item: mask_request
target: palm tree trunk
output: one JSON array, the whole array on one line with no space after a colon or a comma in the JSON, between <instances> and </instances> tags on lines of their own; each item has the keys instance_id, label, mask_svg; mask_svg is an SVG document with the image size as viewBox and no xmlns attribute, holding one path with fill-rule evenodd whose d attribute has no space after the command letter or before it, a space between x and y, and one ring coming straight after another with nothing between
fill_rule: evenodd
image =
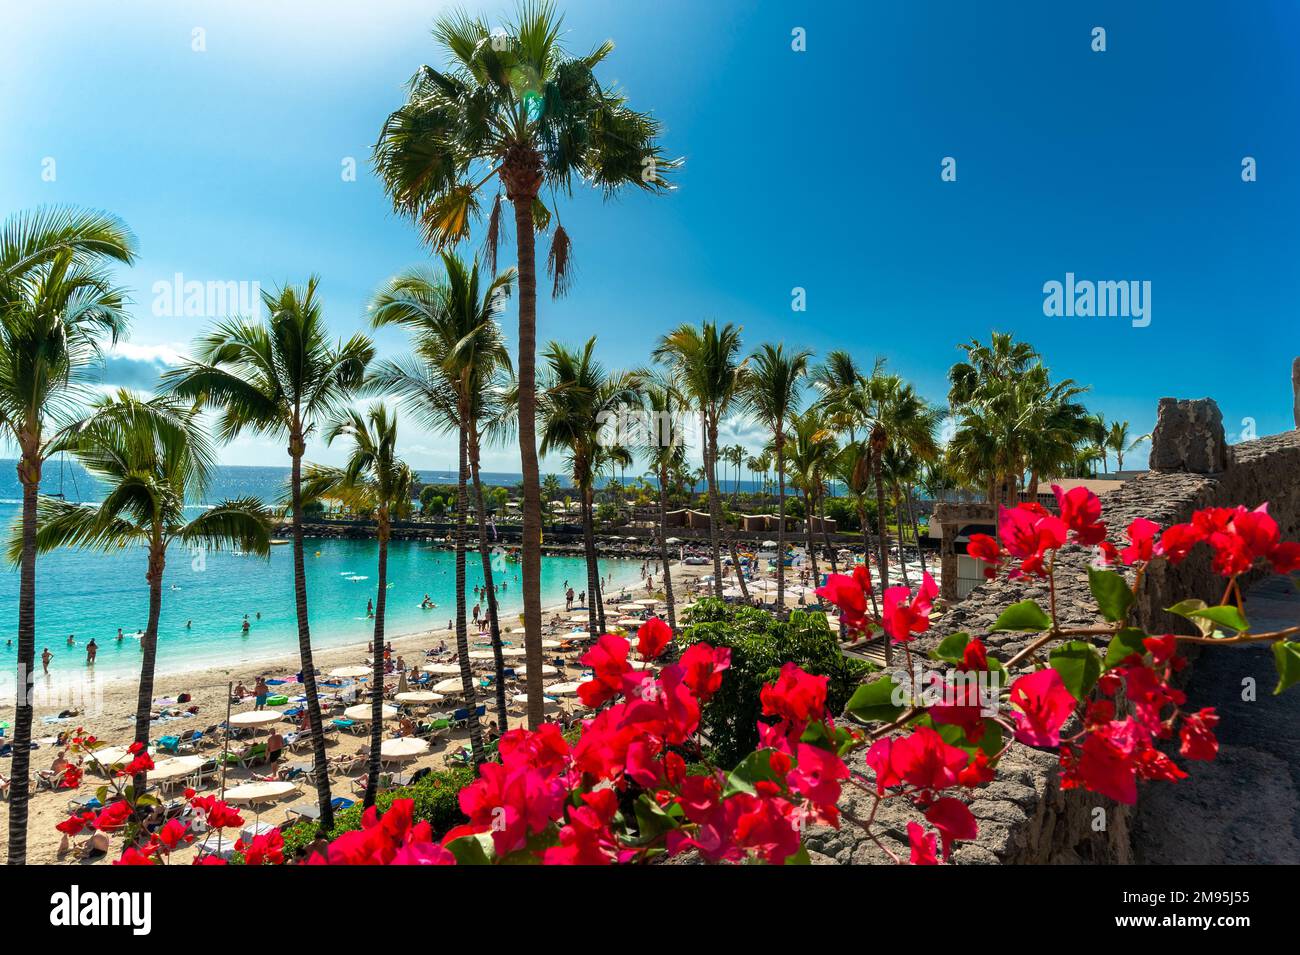
<instances>
[{"instance_id":1,"label":"palm tree trunk","mask_svg":"<svg viewBox=\"0 0 1300 955\"><path fill-rule=\"evenodd\" d=\"M881 459L879 454L873 454L873 466L876 489L877 507L878 553L880 584L882 593L889 586L888 567L886 511L883 479L881 471Z\"/></svg>"},{"instance_id":2,"label":"palm tree trunk","mask_svg":"<svg viewBox=\"0 0 1300 955\"><path fill-rule=\"evenodd\" d=\"M15 709L7 863L11 865L23 865L26 861L26 843L30 778L30 750L33 715L32 695L34 682L36 585L35 573L36 555L37 499L40 476L40 459L25 452L18 470L23 486L22 534Z\"/></svg>"},{"instance_id":3,"label":"palm tree trunk","mask_svg":"<svg viewBox=\"0 0 1300 955\"><path fill-rule=\"evenodd\" d=\"M669 626L676 632L676 619L669 551L667 541L667 531L666 516L668 509L667 483L668 479L667 468L660 468L659 474L660 496L660 547L662 571Z\"/></svg>"},{"instance_id":4,"label":"palm tree trunk","mask_svg":"<svg viewBox=\"0 0 1300 955\"><path fill-rule=\"evenodd\" d=\"M923 575L928 573L924 552L919 532L919 525L914 504L913 489L910 484L906 486L906 498L908 514L917 545L919 559Z\"/></svg>"},{"instance_id":5,"label":"palm tree trunk","mask_svg":"<svg viewBox=\"0 0 1300 955\"><path fill-rule=\"evenodd\" d=\"M714 595L721 598L723 589L720 531L721 519L721 509L717 484L717 428L706 415L705 475L709 502L710 524L710 536L714 569Z\"/></svg>"},{"instance_id":6,"label":"palm tree trunk","mask_svg":"<svg viewBox=\"0 0 1300 955\"><path fill-rule=\"evenodd\" d=\"M777 569L777 614L783 617L785 613L785 543L786 539L785 500L785 473L783 455L784 436L782 427L778 421L775 437L775 452L778 480L778 498Z\"/></svg>"},{"instance_id":7,"label":"palm tree trunk","mask_svg":"<svg viewBox=\"0 0 1300 955\"><path fill-rule=\"evenodd\" d=\"M531 192L524 191L510 196L515 214L519 300L517 380L519 441L523 490L522 513L521 572L524 617L529 729L536 730L543 722L543 687L541 633L542 616L540 586L541 515L539 473L536 446L536 383L535 379L536 305L535 239L532 206L536 191L535 186Z\"/></svg>"},{"instance_id":8,"label":"palm tree trunk","mask_svg":"<svg viewBox=\"0 0 1300 955\"><path fill-rule=\"evenodd\" d=\"M468 723L472 761L475 767L483 762L484 757L480 727L477 715L477 699L474 680L470 664L466 612L466 538L467 480L468 476L466 420L465 409L462 405L460 417L462 423L458 430L458 444L459 464L457 490L457 517L455 554L456 610L456 632L457 650L463 694L469 714Z\"/></svg>"},{"instance_id":9,"label":"palm tree trunk","mask_svg":"<svg viewBox=\"0 0 1300 955\"><path fill-rule=\"evenodd\" d=\"M867 509L865 495L859 495L858 499L860 527L863 535L863 563L867 570L868 580L870 580L870 551ZM879 617L880 613L876 595L876 589L873 585L870 592L873 616Z\"/></svg>"},{"instance_id":10,"label":"palm tree trunk","mask_svg":"<svg viewBox=\"0 0 1300 955\"><path fill-rule=\"evenodd\" d=\"M806 533L812 585L815 589L819 584L819 576L815 546L815 534L813 528L813 524L815 517L815 512L812 500L809 494L805 490L804 494L806 521Z\"/></svg>"},{"instance_id":11,"label":"palm tree trunk","mask_svg":"<svg viewBox=\"0 0 1300 955\"><path fill-rule=\"evenodd\" d=\"M600 635L602 626L598 618L597 599L598 574L592 514L592 495L590 489L580 487L584 551L587 580L587 603L589 634L594 639Z\"/></svg>"},{"instance_id":12,"label":"palm tree trunk","mask_svg":"<svg viewBox=\"0 0 1300 955\"><path fill-rule=\"evenodd\" d=\"M482 488L477 435L476 431L471 431L470 460L472 478L479 521L479 545L487 598L487 608L494 661L496 698L499 718L499 731L504 734L508 728L508 716L504 673L505 667L489 542L487 538L485 502Z\"/></svg>"},{"instance_id":13,"label":"palm tree trunk","mask_svg":"<svg viewBox=\"0 0 1300 955\"><path fill-rule=\"evenodd\" d=\"M903 582L906 586L911 587L905 556L903 549L904 544L903 537L904 520L903 516L901 496L895 487L896 506L895 510L896 520L899 531L896 542L899 564Z\"/></svg>"},{"instance_id":14,"label":"palm tree trunk","mask_svg":"<svg viewBox=\"0 0 1300 955\"><path fill-rule=\"evenodd\" d=\"M826 521L826 507L825 500L823 497L820 502L821 506L821 514L823 538L830 553L830 557L832 573L838 574L838 563L836 549L832 541Z\"/></svg>"},{"instance_id":15,"label":"palm tree trunk","mask_svg":"<svg viewBox=\"0 0 1300 955\"><path fill-rule=\"evenodd\" d=\"M322 718L310 637L304 556L304 538L302 522L301 464L305 446L302 435L295 430L290 439L291 471L292 528L295 601L300 662L312 737L313 763L319 807L318 833L325 835L333 828L333 814Z\"/></svg>"},{"instance_id":16,"label":"palm tree trunk","mask_svg":"<svg viewBox=\"0 0 1300 955\"><path fill-rule=\"evenodd\" d=\"M725 534L727 539L730 555L740 591L744 600L748 602L749 594L740 562L734 533L728 524Z\"/></svg>"},{"instance_id":17,"label":"palm tree trunk","mask_svg":"<svg viewBox=\"0 0 1300 955\"><path fill-rule=\"evenodd\" d=\"M165 556L160 544L156 541L151 544L148 569L146 577L149 587L149 600L146 627L141 640L142 657L135 718L134 741L147 747L149 742L150 719L156 663L158 628L162 598L162 580L165 563ZM147 773L142 771L133 778L132 785L137 796L144 793L147 782Z\"/></svg>"},{"instance_id":18,"label":"palm tree trunk","mask_svg":"<svg viewBox=\"0 0 1300 955\"><path fill-rule=\"evenodd\" d=\"M388 545L390 531L387 516L381 513L378 518L378 591L375 605L374 642L370 738L366 788L363 799L363 807L368 808L375 804L381 767L381 753L383 729L384 641L384 628L387 582Z\"/></svg>"}]
</instances>

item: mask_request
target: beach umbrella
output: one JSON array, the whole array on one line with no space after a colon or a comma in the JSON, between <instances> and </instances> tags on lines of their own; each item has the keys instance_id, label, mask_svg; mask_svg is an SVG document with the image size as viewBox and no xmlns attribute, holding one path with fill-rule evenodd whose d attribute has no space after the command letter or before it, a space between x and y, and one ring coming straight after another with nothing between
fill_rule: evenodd
<instances>
[{"instance_id":1,"label":"beach umbrella","mask_svg":"<svg viewBox=\"0 0 1300 955\"><path fill-rule=\"evenodd\" d=\"M349 707L344 710L344 718L355 721L369 721L372 717L372 711L371 704L365 703ZM381 719L386 720L395 719L398 715L398 709L388 704L382 704Z\"/></svg>"},{"instance_id":2,"label":"beach umbrella","mask_svg":"<svg viewBox=\"0 0 1300 955\"><path fill-rule=\"evenodd\" d=\"M661 601L653 598L644 598L633 602L642 607L653 607Z\"/></svg>"},{"instance_id":3,"label":"beach umbrella","mask_svg":"<svg viewBox=\"0 0 1300 955\"><path fill-rule=\"evenodd\" d=\"M198 770L208 761L207 757L190 755L186 755L158 761L153 769L146 774L149 784L155 784L189 776Z\"/></svg>"},{"instance_id":4,"label":"beach umbrella","mask_svg":"<svg viewBox=\"0 0 1300 955\"><path fill-rule=\"evenodd\" d=\"M380 754L382 759L387 760L418 758L429 751L429 745L427 741L413 737L400 738L382 741Z\"/></svg>"},{"instance_id":5,"label":"beach umbrella","mask_svg":"<svg viewBox=\"0 0 1300 955\"><path fill-rule=\"evenodd\" d=\"M331 677L343 679L362 677L368 676L372 674L372 668L364 665L349 665L332 669L327 673Z\"/></svg>"},{"instance_id":6,"label":"beach umbrella","mask_svg":"<svg viewBox=\"0 0 1300 955\"><path fill-rule=\"evenodd\" d=\"M427 691L410 691L397 693L395 699L399 702L409 704L428 704L440 701L444 699L442 695L438 693Z\"/></svg>"},{"instance_id":7,"label":"beach umbrella","mask_svg":"<svg viewBox=\"0 0 1300 955\"><path fill-rule=\"evenodd\" d=\"M557 683L544 687L544 693L548 695L557 696L570 696L577 695L580 683L576 682L565 682Z\"/></svg>"},{"instance_id":8,"label":"beach umbrella","mask_svg":"<svg viewBox=\"0 0 1300 955\"><path fill-rule=\"evenodd\" d=\"M271 725L284 719L283 713L272 710L255 711L255 710L235 714L230 717L229 723L232 727L245 728L259 728Z\"/></svg>"},{"instance_id":9,"label":"beach umbrella","mask_svg":"<svg viewBox=\"0 0 1300 955\"><path fill-rule=\"evenodd\" d=\"M639 612L643 609L639 603L625 603L617 606L617 610L620 612L629 613Z\"/></svg>"},{"instance_id":10,"label":"beach umbrella","mask_svg":"<svg viewBox=\"0 0 1300 955\"><path fill-rule=\"evenodd\" d=\"M118 764L129 762L133 757L127 746L102 746L93 750L94 758L106 769Z\"/></svg>"},{"instance_id":11,"label":"beach umbrella","mask_svg":"<svg viewBox=\"0 0 1300 955\"><path fill-rule=\"evenodd\" d=\"M543 649L554 649L558 648L562 645L561 641L549 638L541 640L541 645Z\"/></svg>"},{"instance_id":12,"label":"beach umbrella","mask_svg":"<svg viewBox=\"0 0 1300 955\"><path fill-rule=\"evenodd\" d=\"M628 617L624 617L616 620L616 625L635 629L640 627L645 621L638 618Z\"/></svg>"},{"instance_id":13,"label":"beach umbrella","mask_svg":"<svg viewBox=\"0 0 1300 955\"><path fill-rule=\"evenodd\" d=\"M490 661L494 660L494 653L490 650L475 650L468 653L468 659L475 661Z\"/></svg>"},{"instance_id":14,"label":"beach umbrella","mask_svg":"<svg viewBox=\"0 0 1300 955\"><path fill-rule=\"evenodd\" d=\"M440 663L436 663L419 667L421 671L436 675L456 675L460 673L459 666L454 664Z\"/></svg>"},{"instance_id":15,"label":"beach umbrella","mask_svg":"<svg viewBox=\"0 0 1300 955\"><path fill-rule=\"evenodd\" d=\"M524 657L526 652L524 648L520 647L507 647L502 650L503 657L511 658Z\"/></svg>"},{"instance_id":16,"label":"beach umbrella","mask_svg":"<svg viewBox=\"0 0 1300 955\"><path fill-rule=\"evenodd\" d=\"M767 548L774 548L779 546L778 542L774 540L764 540L761 546Z\"/></svg>"},{"instance_id":17,"label":"beach umbrella","mask_svg":"<svg viewBox=\"0 0 1300 955\"><path fill-rule=\"evenodd\" d=\"M679 545L683 542L681 539L674 537L669 537L665 542L666 544L671 545Z\"/></svg>"},{"instance_id":18,"label":"beach umbrella","mask_svg":"<svg viewBox=\"0 0 1300 955\"><path fill-rule=\"evenodd\" d=\"M253 807L255 814L255 823L260 814L262 804L273 802L286 796L299 794L299 789L294 783L286 781L258 781L241 785L225 791L223 800L233 803L248 803Z\"/></svg>"},{"instance_id":19,"label":"beach umbrella","mask_svg":"<svg viewBox=\"0 0 1300 955\"><path fill-rule=\"evenodd\" d=\"M519 627L511 629L510 633L515 634L522 634L526 633L526 627Z\"/></svg>"},{"instance_id":20,"label":"beach umbrella","mask_svg":"<svg viewBox=\"0 0 1300 955\"><path fill-rule=\"evenodd\" d=\"M544 676L552 676L558 674L558 669L551 665L543 664L540 670ZM527 666L523 666L515 669L517 677L526 677L528 670Z\"/></svg>"},{"instance_id":21,"label":"beach umbrella","mask_svg":"<svg viewBox=\"0 0 1300 955\"><path fill-rule=\"evenodd\" d=\"M448 694L459 694L463 692L462 681L458 678L453 679L447 679L435 684L433 688L434 692Z\"/></svg>"},{"instance_id":22,"label":"beach umbrella","mask_svg":"<svg viewBox=\"0 0 1300 955\"><path fill-rule=\"evenodd\" d=\"M554 711L559 709L560 705L557 701L550 699L543 699L543 710ZM512 700L517 703L523 704L527 704L528 700L528 696L525 692L513 695Z\"/></svg>"},{"instance_id":23,"label":"beach umbrella","mask_svg":"<svg viewBox=\"0 0 1300 955\"><path fill-rule=\"evenodd\" d=\"M586 615L574 615L569 618L569 622L581 624L589 622L589 617Z\"/></svg>"}]
</instances>

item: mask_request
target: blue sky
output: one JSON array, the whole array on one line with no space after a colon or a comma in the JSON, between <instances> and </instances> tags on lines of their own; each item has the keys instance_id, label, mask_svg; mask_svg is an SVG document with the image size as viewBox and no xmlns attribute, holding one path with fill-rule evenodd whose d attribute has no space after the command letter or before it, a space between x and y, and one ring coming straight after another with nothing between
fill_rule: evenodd
<instances>
[{"instance_id":1,"label":"blue sky","mask_svg":"<svg viewBox=\"0 0 1300 955\"><path fill-rule=\"evenodd\" d=\"M618 46L599 73L665 122L667 151L687 158L670 197L579 195L560 208L575 243L577 281L567 300L540 302L540 337L576 342L596 333L609 366L642 364L658 333L679 322L710 318L742 324L746 342L851 349L866 363L878 354L938 401L958 342L999 328L1034 343L1056 373L1092 386L1089 406L1149 431L1159 396L1218 398L1231 434L1249 418L1260 435L1291 427L1290 362L1300 351L1295 309L1298 296L1300 60L1292 48L1299 17L1292 3L1113 3L825 2L616 4L565 2L568 46L581 51L608 37ZM443 2L106 2L63 0L7 13L0 45L0 214L48 202L90 205L119 213L140 237L141 259L123 278L137 291L132 339L113 360L108 378L137 385L187 346L205 320L154 315L152 286L157 280L256 281L267 287L319 273L329 316L340 335L358 328L367 296L390 273L428 258L412 226L394 216L368 166L369 147L414 68L439 57L428 31ZM1044 317L1043 283L1077 278L1151 282L1151 324L1138 329L1126 318ZM415 467L448 468L452 443L406 426L405 452ZM229 463L279 463L281 447L250 439L226 449ZM517 456L505 448L485 458L489 470L517 471ZM509 4L469 4L497 22ZM1258 181L1241 181L1244 156L1258 161ZM941 182L941 160L956 158L957 181ZM807 312L791 311L793 288L806 289ZM400 334L380 333L381 352L400 349ZM1095 26L1106 28L1106 52L1090 49ZM807 51L791 50L793 28L806 29ZM356 182L340 177L347 156L357 160ZM206 51L192 50L195 28L202 29Z\"/></svg>"}]
</instances>

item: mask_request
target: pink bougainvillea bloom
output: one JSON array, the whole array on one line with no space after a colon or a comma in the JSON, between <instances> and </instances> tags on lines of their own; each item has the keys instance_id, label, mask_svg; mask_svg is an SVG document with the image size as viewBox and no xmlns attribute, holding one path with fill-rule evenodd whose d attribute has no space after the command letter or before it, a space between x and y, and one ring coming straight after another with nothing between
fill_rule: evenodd
<instances>
[{"instance_id":1,"label":"pink bougainvillea bloom","mask_svg":"<svg viewBox=\"0 0 1300 955\"><path fill-rule=\"evenodd\" d=\"M828 681L828 676L811 676L791 661L782 666L778 679L773 683L765 685L760 691L763 715L776 716L795 724L805 724L812 720L819 720L824 716Z\"/></svg>"},{"instance_id":2,"label":"pink bougainvillea bloom","mask_svg":"<svg viewBox=\"0 0 1300 955\"><path fill-rule=\"evenodd\" d=\"M981 533L971 534L967 546L967 555L986 564L983 570L984 576L988 579L994 579L1001 564L1002 556L1001 550L996 540L991 536Z\"/></svg>"},{"instance_id":3,"label":"pink bougainvillea bloom","mask_svg":"<svg viewBox=\"0 0 1300 955\"><path fill-rule=\"evenodd\" d=\"M889 587L884 593L882 617L884 628L894 643L912 641L914 634L924 633L929 627L929 616L934 598L938 593L938 586L927 571L915 599L909 600L912 591L906 586Z\"/></svg>"},{"instance_id":4,"label":"pink bougainvillea bloom","mask_svg":"<svg viewBox=\"0 0 1300 955\"><path fill-rule=\"evenodd\" d=\"M1149 562L1155 554L1155 536L1160 530L1159 524L1144 518L1137 518L1126 528L1126 535L1131 544L1120 552L1120 556L1126 566L1140 561Z\"/></svg>"},{"instance_id":5,"label":"pink bougainvillea bloom","mask_svg":"<svg viewBox=\"0 0 1300 955\"><path fill-rule=\"evenodd\" d=\"M866 614L867 600L870 590L863 588L855 572L854 576L835 574L828 575L824 584L815 591L818 596L839 608L844 625L849 631L858 632L871 629Z\"/></svg>"},{"instance_id":6,"label":"pink bougainvillea bloom","mask_svg":"<svg viewBox=\"0 0 1300 955\"><path fill-rule=\"evenodd\" d=\"M907 828L910 850L909 863L915 865L938 865L939 861L936 853L937 837L934 833L927 832L921 825L914 821L908 821Z\"/></svg>"},{"instance_id":7,"label":"pink bougainvillea bloom","mask_svg":"<svg viewBox=\"0 0 1300 955\"><path fill-rule=\"evenodd\" d=\"M724 672L729 668L731 651L728 647L716 648L704 643L697 643L689 647L681 657L680 664L684 671L684 682L702 703L707 701L720 689Z\"/></svg>"},{"instance_id":8,"label":"pink bougainvillea bloom","mask_svg":"<svg viewBox=\"0 0 1300 955\"><path fill-rule=\"evenodd\" d=\"M1189 759L1206 760L1213 760L1217 754L1218 742L1213 730L1220 719L1213 707L1206 707L1193 714L1185 714L1180 731L1180 753Z\"/></svg>"},{"instance_id":9,"label":"pink bougainvillea bloom","mask_svg":"<svg viewBox=\"0 0 1300 955\"><path fill-rule=\"evenodd\" d=\"M1098 496L1083 486L1075 487L1066 492L1057 485L1051 486L1058 503L1061 519L1073 534L1076 543L1086 546L1092 546L1100 543L1106 537L1106 526L1101 522L1102 506Z\"/></svg>"},{"instance_id":10,"label":"pink bougainvillea bloom","mask_svg":"<svg viewBox=\"0 0 1300 955\"><path fill-rule=\"evenodd\" d=\"M638 628L637 635L637 650L642 660L649 661L658 657L673 639L673 632L666 622L657 617L652 617Z\"/></svg>"},{"instance_id":11,"label":"pink bougainvillea bloom","mask_svg":"<svg viewBox=\"0 0 1300 955\"><path fill-rule=\"evenodd\" d=\"M925 812L926 819L939 830L942 841L942 852L945 860L950 859L953 841L972 841L978 836L978 828L975 818L966 804L953 797L943 797L934 802Z\"/></svg>"},{"instance_id":12,"label":"pink bougainvillea bloom","mask_svg":"<svg viewBox=\"0 0 1300 955\"><path fill-rule=\"evenodd\" d=\"M1076 699L1065 686L1059 672L1050 668L1019 676L1012 685L1010 692L1010 702L1020 710L1012 714L1017 726L1015 739L1030 746L1052 747L1060 744L1060 729L1076 706Z\"/></svg>"}]
</instances>

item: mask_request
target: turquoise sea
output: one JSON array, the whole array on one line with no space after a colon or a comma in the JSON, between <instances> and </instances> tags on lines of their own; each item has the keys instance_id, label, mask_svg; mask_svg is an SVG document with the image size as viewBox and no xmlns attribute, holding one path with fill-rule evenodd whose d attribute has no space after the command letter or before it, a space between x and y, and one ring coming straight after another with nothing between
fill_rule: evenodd
<instances>
[{"instance_id":1,"label":"turquoise sea","mask_svg":"<svg viewBox=\"0 0 1300 955\"><path fill-rule=\"evenodd\" d=\"M295 653L297 645L291 545L274 546L268 559L219 551L196 554L173 544L165 572L158 655L159 672L169 673ZM37 558L37 656L46 646L54 656L50 671L85 666L85 645L93 636L98 646L96 673L102 677L130 676L139 670L139 643L134 634L145 626L148 600L143 549L131 548L109 554L64 549ZM375 598L377 546L373 541L307 540L306 567L313 645L321 648L366 642L373 636L373 621L366 617L367 600ZM390 544L386 634L393 637L447 626L455 610L454 554L425 543L396 541ZM284 468L221 468L212 498L242 494L277 497ZM16 567L0 568L0 672L11 670L16 650L18 575ZM585 591L586 575L582 559L554 557L542 561L542 604L562 603L565 580ZM519 564L499 561L493 575L507 586L501 597L504 630L516 625L521 603ZM7 534L19 515L16 483L9 462L0 462L0 528ZM602 574L612 574L614 586L639 580L639 561L602 560ZM473 608L473 586L483 583L481 563L475 550L467 559L468 606ZM95 488L83 481L76 497L65 481L68 499L94 500ZM52 491L50 470L57 482L57 465L52 463L46 474L45 488ZM428 611L419 607L425 593L439 606ZM245 613L250 618L249 634L240 632ZM65 645L71 633L77 646ZM126 638L116 640L119 626Z\"/></svg>"}]
</instances>

